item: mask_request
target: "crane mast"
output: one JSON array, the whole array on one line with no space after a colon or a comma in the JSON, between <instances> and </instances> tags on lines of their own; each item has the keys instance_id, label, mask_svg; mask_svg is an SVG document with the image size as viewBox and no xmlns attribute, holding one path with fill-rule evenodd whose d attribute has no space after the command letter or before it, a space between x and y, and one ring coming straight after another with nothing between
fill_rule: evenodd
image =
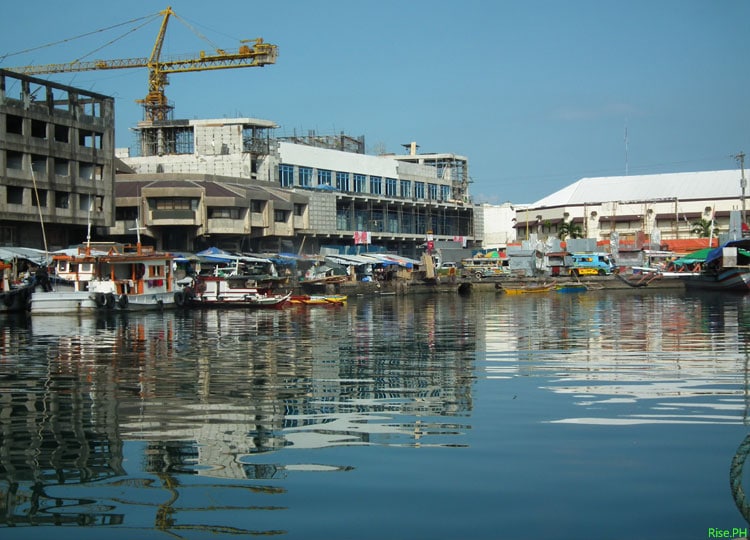
<instances>
[{"instance_id":1,"label":"crane mast","mask_svg":"<svg viewBox=\"0 0 750 540\"><path fill-rule=\"evenodd\" d=\"M246 67L261 67L268 64L275 64L278 53L278 46L266 43L260 38L253 40L242 40L239 49L235 51L228 51L218 48L212 55L202 51L196 56L161 58L162 47L170 17L176 15L170 6L158 13L163 16L160 29L149 57L129 58L109 60L79 61L68 63L11 67L4 69L30 75L146 67L149 71L147 97L136 101L144 106L144 118L150 121L167 120L173 107L168 102L164 89L168 84L167 75L173 73L202 71Z\"/></svg>"}]
</instances>

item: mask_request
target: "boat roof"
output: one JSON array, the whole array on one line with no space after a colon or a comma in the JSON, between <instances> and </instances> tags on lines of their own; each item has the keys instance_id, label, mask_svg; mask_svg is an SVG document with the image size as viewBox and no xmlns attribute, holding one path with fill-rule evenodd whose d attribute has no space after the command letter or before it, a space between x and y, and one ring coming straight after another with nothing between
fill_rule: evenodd
<instances>
[{"instance_id":1,"label":"boat roof","mask_svg":"<svg viewBox=\"0 0 750 540\"><path fill-rule=\"evenodd\" d=\"M724 247L737 247L739 252L745 256L750 257L750 238L744 238L746 239L731 240L716 248L710 251L706 258L706 263L712 262L722 257Z\"/></svg>"},{"instance_id":2,"label":"boat roof","mask_svg":"<svg viewBox=\"0 0 750 540\"><path fill-rule=\"evenodd\" d=\"M0 248L0 260L9 261L16 259L25 259L36 264L47 264L49 257L45 251L33 248L9 246L4 246Z\"/></svg>"}]
</instances>

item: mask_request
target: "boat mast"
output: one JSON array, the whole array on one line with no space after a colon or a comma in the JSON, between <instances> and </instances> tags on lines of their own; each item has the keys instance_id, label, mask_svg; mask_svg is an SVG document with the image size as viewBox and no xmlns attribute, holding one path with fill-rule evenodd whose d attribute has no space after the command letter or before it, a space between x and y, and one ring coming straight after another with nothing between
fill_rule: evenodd
<instances>
[{"instance_id":1,"label":"boat mast","mask_svg":"<svg viewBox=\"0 0 750 540\"><path fill-rule=\"evenodd\" d=\"M41 205L39 198L35 172L32 164L31 173L36 201L39 215L43 241L45 254L45 263L47 262L48 254L48 249L46 236Z\"/></svg>"},{"instance_id":2,"label":"boat mast","mask_svg":"<svg viewBox=\"0 0 750 540\"><path fill-rule=\"evenodd\" d=\"M744 166L744 160L745 156L744 152L741 152L734 157L739 161L741 169L741 178L740 182L741 190L742 212L742 219L743 225L747 223L745 193L747 185L747 181L745 177Z\"/></svg>"}]
</instances>

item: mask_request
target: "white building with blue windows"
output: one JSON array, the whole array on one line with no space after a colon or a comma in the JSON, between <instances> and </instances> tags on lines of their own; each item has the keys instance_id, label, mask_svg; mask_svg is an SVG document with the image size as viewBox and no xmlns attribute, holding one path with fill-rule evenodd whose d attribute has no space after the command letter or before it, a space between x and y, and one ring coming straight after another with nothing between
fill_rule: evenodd
<instances>
[{"instance_id":1,"label":"white building with blue windows","mask_svg":"<svg viewBox=\"0 0 750 540\"><path fill-rule=\"evenodd\" d=\"M468 159L450 153L418 153L416 143L407 144L408 154L366 155L363 137L333 136L275 137L275 124L270 121L250 118L140 122L135 130L139 138L139 156L122 151L117 154L125 166L118 175L120 214L121 218L112 233L127 237L128 223L139 213L147 235L154 236L160 248L189 250L214 245L228 249L263 251L274 250L316 252L326 245L352 251L362 248L354 244L364 231L372 243L367 250L385 250L413 257L421 253L426 240L458 240L470 246L479 240L468 192ZM160 179L169 179L169 184L159 185Z\"/></svg>"}]
</instances>

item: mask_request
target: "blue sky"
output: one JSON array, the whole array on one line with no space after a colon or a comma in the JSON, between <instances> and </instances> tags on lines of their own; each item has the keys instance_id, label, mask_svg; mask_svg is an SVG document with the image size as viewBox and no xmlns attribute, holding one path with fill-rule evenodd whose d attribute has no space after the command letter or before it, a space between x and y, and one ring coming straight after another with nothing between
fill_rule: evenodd
<instances>
[{"instance_id":1,"label":"blue sky","mask_svg":"<svg viewBox=\"0 0 750 540\"><path fill-rule=\"evenodd\" d=\"M258 117L278 122L280 135L307 133L364 135L368 151L402 152L401 145L416 140L422 152L452 152L470 158L471 192L476 202L533 202L583 177L689 171L739 169L735 154L750 151L750 73L747 56L750 51L750 0L466 0L462 2L433 1L276 0L272 2L175 0L162 4L145 0L122 2L38 0L30 4L14 2L3 6L4 29L0 36L0 67L147 56L158 32L159 18L107 46L137 23L27 52L19 52L154 14L169 6L209 43L175 19L170 21L162 57L220 48L237 49L240 40L261 37L279 47L279 60L273 66L170 75L167 96L175 105L174 118ZM116 146L133 145L132 127L143 115L136 101L147 93L147 71L143 68L55 75L54 80L116 97Z\"/></svg>"}]
</instances>

